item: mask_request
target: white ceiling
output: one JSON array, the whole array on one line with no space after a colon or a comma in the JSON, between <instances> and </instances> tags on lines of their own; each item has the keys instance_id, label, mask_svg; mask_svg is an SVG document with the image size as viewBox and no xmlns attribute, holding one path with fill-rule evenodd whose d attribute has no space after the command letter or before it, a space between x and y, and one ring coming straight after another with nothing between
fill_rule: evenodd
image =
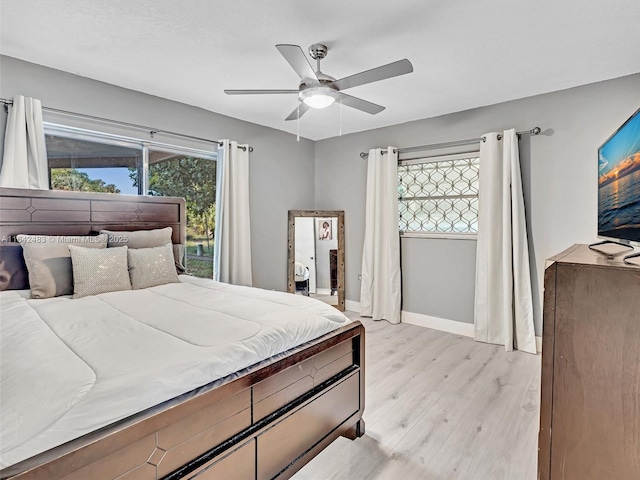
<instances>
[{"instance_id":1,"label":"white ceiling","mask_svg":"<svg viewBox=\"0 0 640 480\"><path fill-rule=\"evenodd\" d=\"M322 63L322 71L339 78L406 57L413 63L414 73L355 88L347 93L388 107L375 117L343 106L342 132L350 133L458 111L640 72L640 0L322 0L236 1L187 0L0 0L1 27L0 52L6 55L181 102L296 134L296 123L283 120L296 107L296 96L226 96L222 89L297 89L298 77L273 45L280 43L300 44L305 52L310 44L323 41L330 48L328 57ZM336 105L324 110L311 110L300 120L300 135L316 140L339 135L340 106Z\"/></svg>"}]
</instances>

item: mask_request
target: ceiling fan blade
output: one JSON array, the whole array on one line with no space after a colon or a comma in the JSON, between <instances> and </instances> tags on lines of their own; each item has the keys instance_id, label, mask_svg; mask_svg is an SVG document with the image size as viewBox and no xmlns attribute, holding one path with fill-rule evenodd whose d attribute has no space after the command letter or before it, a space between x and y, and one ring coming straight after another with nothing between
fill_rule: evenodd
<instances>
[{"instance_id":1,"label":"ceiling fan blade","mask_svg":"<svg viewBox=\"0 0 640 480\"><path fill-rule=\"evenodd\" d=\"M341 101L342 104L361 111L374 115L383 111L385 107L364 100L359 98L355 97L342 93L340 93Z\"/></svg>"},{"instance_id":2,"label":"ceiling fan blade","mask_svg":"<svg viewBox=\"0 0 640 480\"><path fill-rule=\"evenodd\" d=\"M338 90L342 90L365 84L374 82L413 72L413 67L410 61L404 59L389 64L372 69L334 81L333 84Z\"/></svg>"},{"instance_id":3,"label":"ceiling fan blade","mask_svg":"<svg viewBox=\"0 0 640 480\"><path fill-rule=\"evenodd\" d=\"M305 54L298 45L279 44L275 46L300 77L302 79L309 79L319 81Z\"/></svg>"},{"instance_id":4,"label":"ceiling fan blade","mask_svg":"<svg viewBox=\"0 0 640 480\"><path fill-rule=\"evenodd\" d=\"M264 94L298 94L300 90L224 90L224 93L228 95L243 95Z\"/></svg>"},{"instance_id":5,"label":"ceiling fan blade","mask_svg":"<svg viewBox=\"0 0 640 480\"><path fill-rule=\"evenodd\" d=\"M306 104L302 102L300 102L299 107L299 112L297 106L289 116L285 118L285 121L297 120L298 118L302 117L304 113L308 111L311 107L310 107Z\"/></svg>"}]
</instances>

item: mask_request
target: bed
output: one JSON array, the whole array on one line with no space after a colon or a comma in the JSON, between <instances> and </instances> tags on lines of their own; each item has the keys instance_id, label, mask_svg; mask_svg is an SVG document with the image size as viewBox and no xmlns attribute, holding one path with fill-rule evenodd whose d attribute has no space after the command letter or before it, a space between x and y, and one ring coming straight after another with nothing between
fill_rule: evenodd
<instances>
[{"instance_id":1,"label":"bed","mask_svg":"<svg viewBox=\"0 0 640 480\"><path fill-rule=\"evenodd\" d=\"M3 305L3 332L11 332L5 343L44 368L21 372L22 365L12 364L9 376L50 396L25 399L23 406L15 399L17 409L51 410L53 428L30 427L38 435L25 434L26 442L15 441L22 449L7 456L0 477L22 479L139 479L288 478L340 435L353 439L364 434L364 329L359 322L350 322L313 299L181 276L179 283L130 292L109 293L75 300L64 297L31 301L24 289L24 272L14 266L9 276L0 271L0 285L8 290L0 294ZM175 198L0 189L0 247L11 248L16 233L84 235L106 229L114 231L148 230L172 226L174 244L186 243L184 200ZM50 358L71 353L84 355L89 369L81 361L64 369L67 381L53 382L46 373L56 369ZM250 321L227 321L208 328L200 313L237 317L241 309L247 310ZM87 343L73 343L80 326L63 320L72 317L93 319ZM104 380L110 370L113 378L109 387L94 387L94 376ZM226 301L235 296L247 299L241 308ZM106 357L98 345L109 345L114 354ZM281 340L283 330L293 331L293 340ZM170 303L180 302L180 312L171 314ZM149 331L160 339L158 344L149 343ZM86 398L93 396L104 403L91 404ZM144 348L162 351L156 358ZM145 332L141 340L134 335L138 329ZM91 314L75 315L80 308ZM75 411L67 418L59 412ZM0 270L10 267L1 260ZM165 389L159 398L155 389ZM120 331L112 325L124 324Z\"/></svg>"}]
</instances>

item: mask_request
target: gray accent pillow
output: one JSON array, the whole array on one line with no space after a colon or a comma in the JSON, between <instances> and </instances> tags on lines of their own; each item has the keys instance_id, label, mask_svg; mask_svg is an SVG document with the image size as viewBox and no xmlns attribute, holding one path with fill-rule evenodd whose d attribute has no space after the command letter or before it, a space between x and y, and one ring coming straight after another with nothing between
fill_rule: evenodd
<instances>
[{"instance_id":1,"label":"gray accent pillow","mask_svg":"<svg viewBox=\"0 0 640 480\"><path fill-rule=\"evenodd\" d=\"M93 249L105 249L107 245L107 235L89 236L74 236L18 235L16 238L22 247L25 262L28 272L32 298L49 298L73 293L73 275L72 264L68 245L75 245Z\"/></svg>"},{"instance_id":2,"label":"gray accent pillow","mask_svg":"<svg viewBox=\"0 0 640 480\"><path fill-rule=\"evenodd\" d=\"M128 271L127 250L126 246L98 250L71 245L67 246L70 252L73 270L74 288L73 298L81 298L86 296L117 291L131 290L131 284Z\"/></svg>"},{"instance_id":3,"label":"gray accent pillow","mask_svg":"<svg viewBox=\"0 0 640 480\"><path fill-rule=\"evenodd\" d=\"M119 231L101 230L100 233L109 235L108 247L128 246L129 249L134 249L158 247L172 243L172 227L166 227L161 229L130 231ZM176 272L181 273L185 273L186 269L184 260L185 246L180 244L176 244L172 246Z\"/></svg>"},{"instance_id":4,"label":"gray accent pillow","mask_svg":"<svg viewBox=\"0 0 640 480\"><path fill-rule=\"evenodd\" d=\"M128 258L129 272L131 283L133 289L140 289L170 283L175 283L179 281L174 264L172 245L169 243L161 247L134 249L129 249L127 253Z\"/></svg>"}]
</instances>

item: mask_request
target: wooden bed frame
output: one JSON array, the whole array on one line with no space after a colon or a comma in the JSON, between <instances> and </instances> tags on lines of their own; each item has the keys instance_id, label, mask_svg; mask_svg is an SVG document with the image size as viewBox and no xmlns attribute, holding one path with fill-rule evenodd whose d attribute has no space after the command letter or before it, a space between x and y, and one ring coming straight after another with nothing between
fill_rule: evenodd
<instances>
[{"instance_id":1,"label":"wooden bed frame","mask_svg":"<svg viewBox=\"0 0 640 480\"><path fill-rule=\"evenodd\" d=\"M354 322L310 342L64 444L0 471L0 479L75 480L104 479L132 480L163 479L285 479L291 476L340 435L352 439L364 435L364 328L360 322ZM185 244L186 238L185 200L177 198L133 196L0 188L0 237L3 243L13 242L18 233L69 235L86 235L102 230L135 230L173 227L173 242Z\"/></svg>"}]
</instances>

